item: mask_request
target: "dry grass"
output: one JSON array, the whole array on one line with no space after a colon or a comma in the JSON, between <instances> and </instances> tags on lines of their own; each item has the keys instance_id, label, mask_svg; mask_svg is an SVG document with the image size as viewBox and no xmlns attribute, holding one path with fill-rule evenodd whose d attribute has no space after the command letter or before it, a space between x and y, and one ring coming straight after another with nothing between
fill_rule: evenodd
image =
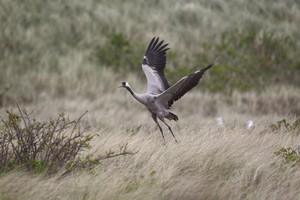
<instances>
[{"instance_id":1,"label":"dry grass","mask_svg":"<svg viewBox=\"0 0 300 200\"><path fill-rule=\"evenodd\" d=\"M167 144L163 146L163 141L159 132L149 113L125 91L117 88L122 81L128 81L136 92L146 91L145 84L137 74L129 72L125 75L116 73L108 66L100 65L95 56L95 48L105 44L108 35L112 33L122 33L131 41L138 41L143 44L156 34L168 41L179 53L175 55L178 62L185 63L189 52L207 53L202 45L205 41L221 40L219 33L233 30L245 31L245 24L257 27L262 33L269 31L276 35L295 39L298 48L300 37L298 29L299 7L298 1L276 2L261 1L248 3L244 1L198 1L180 2L176 0L165 2L159 1L131 1L119 3L115 1L96 1L48 2L28 1L28 2L1 0L0 19L6 23L0 23L0 77L0 116L6 117L5 110L15 110L17 103L28 110L34 110L34 118L45 121L64 112L72 118L77 117L88 110L82 122L92 127L91 132L99 135L91 142L96 155L103 155L111 150L118 152L121 146L127 144L129 150L138 154L106 159L94 169L78 171L62 178L61 173L48 177L17 170L0 176L0 199L206 199L299 199L300 189L299 166L292 167L282 163L282 158L273 154L281 147L296 147L299 143L299 131L273 130L268 126L282 119L287 119L291 124L300 115L300 90L298 86L282 85L271 85L260 91L251 90L243 93L234 91L228 94L204 92L204 86L200 85L174 105L173 111L179 116L179 123L169 122L179 142L177 145L164 126ZM225 126L218 126L216 118L222 117ZM169 59L169 67L178 67L173 59ZM248 120L254 120L254 127L247 129ZM211 71L203 77L202 83L209 79ZM292 57L299 52L292 50L288 54ZM208 57L213 59L217 56L208 51Z\"/></svg>"},{"instance_id":2,"label":"dry grass","mask_svg":"<svg viewBox=\"0 0 300 200\"><path fill-rule=\"evenodd\" d=\"M94 144L94 148L100 148L99 153L111 150L118 151L119 144L128 143L128 148L138 152L136 155L116 158L102 162L97 168L90 171L81 171L59 180L59 175L47 178L40 176L32 175L21 172L13 172L2 176L0 182L2 199L115 199L249 199L295 199L299 198L300 181L298 168L291 168L281 164L281 159L275 156L274 152L281 147L296 146L300 136L280 133L273 133L268 126L273 120L268 117L262 118L254 118L255 128L248 130L242 120L229 118L224 127L218 127L213 118L203 120L194 114L194 121L190 122L182 120L175 129L179 144L174 143L171 136L167 134L168 145L162 145L162 139L158 131L152 125L145 125L138 130L112 129L98 131L99 135Z\"/></svg>"}]
</instances>

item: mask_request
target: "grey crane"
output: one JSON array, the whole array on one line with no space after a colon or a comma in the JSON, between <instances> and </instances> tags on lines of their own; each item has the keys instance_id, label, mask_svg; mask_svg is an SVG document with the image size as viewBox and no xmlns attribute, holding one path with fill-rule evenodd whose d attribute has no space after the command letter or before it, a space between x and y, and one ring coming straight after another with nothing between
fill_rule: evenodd
<instances>
[{"instance_id":1,"label":"grey crane","mask_svg":"<svg viewBox=\"0 0 300 200\"><path fill-rule=\"evenodd\" d=\"M148 88L146 93L142 94L135 93L131 88L128 82L122 82L120 87L125 88L129 91L134 98L145 106L151 113L153 119L158 126L163 138L165 143L165 140L162 128L158 122L157 118L161 120L168 128L176 142L177 141L172 130L170 126L166 123L165 118L177 121L179 117L173 113L169 110L174 102L180 99L183 95L196 86L204 73L216 63L216 61L206 67L180 79L180 80L170 87L166 79L164 74L164 70L166 63L166 51L170 48L167 48L168 44L164 44L164 41L159 41L159 38L154 37L150 42L143 58L142 67L147 80Z\"/></svg>"}]
</instances>

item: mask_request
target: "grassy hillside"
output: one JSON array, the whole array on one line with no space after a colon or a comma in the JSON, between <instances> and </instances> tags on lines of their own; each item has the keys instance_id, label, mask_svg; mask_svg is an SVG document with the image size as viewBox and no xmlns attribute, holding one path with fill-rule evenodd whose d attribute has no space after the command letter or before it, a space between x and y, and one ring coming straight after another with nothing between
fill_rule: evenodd
<instances>
[{"instance_id":1,"label":"grassy hillside","mask_svg":"<svg viewBox=\"0 0 300 200\"><path fill-rule=\"evenodd\" d=\"M0 76L1 91L10 89L6 95L10 102L31 102L44 91L54 96L65 95L65 91L71 90L73 86L78 88L78 82L86 82L85 77L89 76L85 71L92 70L96 73L101 73L101 68L109 68L119 73L124 72L122 76L131 73L141 73L140 66L142 56L148 43L153 36L158 36L170 43L171 49L168 54L168 61L167 74L172 83L182 76L213 61L216 57L220 57L220 64L206 77L205 88L210 91L232 92L234 90L245 91L262 89L271 85L285 84L297 86L300 84L298 76L300 63L298 54L300 37L297 24L300 19L299 10L299 2L291 0L287 2L280 1L271 3L267 1L255 2L250 3L235 1L224 2L220 1L191 1L187 3L182 3L178 1L166 2L148 2L133 1L119 3L115 1L106 2L96 1L49 2L31 1L23 2L2 0L1 6L0 41L1 45L0 60L0 67L2 72ZM78 59L75 64L70 65L70 59ZM76 77L77 82L69 81L70 76ZM82 58L81 66L76 67L79 63Z\"/></svg>"},{"instance_id":2,"label":"grassy hillside","mask_svg":"<svg viewBox=\"0 0 300 200\"><path fill-rule=\"evenodd\" d=\"M300 1L290 0L284 2L263 0L258 2L209 0L183 2L177 0L167 1L79 1L34 1L0 0L0 145L11 123L3 123L10 120L6 111L17 112L17 105L31 113L30 117L40 123L55 119L62 112L71 119L77 118L87 111L79 127L90 127L87 133L96 135L91 141L91 149L81 152L82 156L92 153L94 157L118 153L126 148L135 154L105 159L91 168L77 169L63 176L67 166L62 166L58 172L49 176L45 173L32 173L25 170L21 165L10 166L12 170L0 174L0 199L284 199L298 199L300 193L299 166L300 64L300 35L299 31L300 11ZM141 93L146 90L146 82L140 66L142 57L148 43L155 35L168 42L171 49L167 53L166 77L173 83L183 76L212 62L215 58L219 57L219 64L207 72L197 87L175 104L172 111L179 116L179 122L169 122L179 143L175 144L166 127L164 127L167 144L163 145L162 138L149 113L131 97L128 92L117 88L122 81L128 81L135 91ZM247 128L248 121L253 121L254 127ZM22 131L25 125L19 124ZM223 125L218 122L222 117Z\"/></svg>"}]
</instances>

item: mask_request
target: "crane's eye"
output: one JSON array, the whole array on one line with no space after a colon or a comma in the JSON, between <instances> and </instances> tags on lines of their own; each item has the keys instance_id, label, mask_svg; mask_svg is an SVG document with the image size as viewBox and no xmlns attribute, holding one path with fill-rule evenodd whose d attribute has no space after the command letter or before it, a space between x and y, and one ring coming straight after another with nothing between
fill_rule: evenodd
<instances>
[{"instance_id":1,"label":"crane's eye","mask_svg":"<svg viewBox=\"0 0 300 200\"><path fill-rule=\"evenodd\" d=\"M125 86L126 84L126 82L122 82L122 85Z\"/></svg>"}]
</instances>

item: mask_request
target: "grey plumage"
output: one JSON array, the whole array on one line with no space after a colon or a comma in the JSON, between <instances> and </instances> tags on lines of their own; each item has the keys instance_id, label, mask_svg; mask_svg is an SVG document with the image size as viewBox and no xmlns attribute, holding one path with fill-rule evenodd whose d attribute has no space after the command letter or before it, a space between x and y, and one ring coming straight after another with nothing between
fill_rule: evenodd
<instances>
[{"instance_id":1,"label":"grey plumage","mask_svg":"<svg viewBox=\"0 0 300 200\"><path fill-rule=\"evenodd\" d=\"M186 93L198 84L205 71L212 67L216 62L216 61L206 67L180 79L179 81L170 87L166 79L164 74L164 70L166 63L166 51L170 48L167 48L168 44L164 44L163 45L164 41L159 41L159 38L153 38L150 42L143 58L142 67L147 79L148 88L146 93L142 94L138 94L133 91L128 83L129 82L122 82L121 87L125 88L131 93L134 98L147 107L147 108L151 113L153 119L158 126L163 138L165 143L163 131L160 125L157 120L157 118L161 120L168 128L175 140L177 143L177 141L171 128L165 121L164 118L177 121L178 119L177 115L176 115L169 110L174 102L178 100Z\"/></svg>"}]
</instances>

